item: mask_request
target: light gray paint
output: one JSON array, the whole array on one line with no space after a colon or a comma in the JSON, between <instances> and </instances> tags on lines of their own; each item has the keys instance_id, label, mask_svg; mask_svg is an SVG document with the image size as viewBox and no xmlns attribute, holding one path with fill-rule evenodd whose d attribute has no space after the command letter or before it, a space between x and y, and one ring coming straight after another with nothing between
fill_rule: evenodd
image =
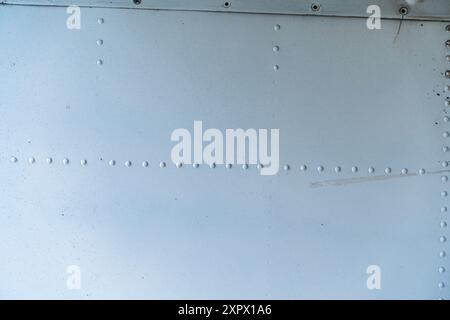
<instances>
[{"instance_id":1,"label":"light gray paint","mask_svg":"<svg viewBox=\"0 0 450 320\"><path fill-rule=\"evenodd\" d=\"M403 21L398 37L399 21L383 20L383 30L368 31L365 19L227 13L82 8L82 30L67 30L65 7L0 6L0 178L0 298L358 298L362 299L399 298L449 298L448 257L440 258L439 253L450 248L438 239L449 234L439 223L449 217L439 210L449 201L440 194L449 187L440 180L449 171L440 164L448 158L442 149L448 142L441 135L450 127L442 120L446 112L444 86L449 84L443 73L449 68L444 43L450 36L443 22ZM281 165L290 164L291 170L263 178L253 165L249 170L185 166L179 169L170 163L171 133L175 128L191 128L194 120L203 120L206 128L280 128ZM382 290L369 291L366 287L366 267L375 264L382 268ZM82 272L82 290L67 290L65 270L68 265L79 265ZM146 159L151 165L146 169L139 164ZM342 173L334 173L334 166L342 166ZM107 164L112 158L118 163L113 168ZM169 165L162 170L158 165L163 160ZM309 168L306 172L298 170L303 163ZM28 157L35 157L37 163L29 164ZM319 165L326 169L321 174L316 169ZM134 164L128 168L123 164L128 160ZM448 273L437 272L442 265ZM360 169L352 174L352 165ZM383 173L388 166L393 173Z\"/></svg>"}]
</instances>

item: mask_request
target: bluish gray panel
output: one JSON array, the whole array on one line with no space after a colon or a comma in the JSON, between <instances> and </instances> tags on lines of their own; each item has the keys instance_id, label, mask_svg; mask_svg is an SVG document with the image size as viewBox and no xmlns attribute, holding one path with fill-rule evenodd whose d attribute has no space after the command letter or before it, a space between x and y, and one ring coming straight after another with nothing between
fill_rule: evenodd
<instances>
[{"instance_id":1,"label":"bluish gray panel","mask_svg":"<svg viewBox=\"0 0 450 320\"><path fill-rule=\"evenodd\" d=\"M448 250L447 229L440 226L448 217L446 196L447 157L445 153L447 121L445 70L449 69L446 22L406 21L382 20L382 30L367 30L366 19L198 12L81 8L81 30L66 29L67 9L58 7L1 6L0 11L0 75L0 180L0 296L4 298L339 298L381 299L406 298L433 299L450 297L446 273L438 268L449 269L448 257L439 256ZM205 128L280 128L280 173L262 177L255 166L226 169L223 165L177 168L170 160L172 130L192 127L195 120L202 120ZM82 272L82 290L68 290L66 268L70 265L78 265ZM382 270L382 290L368 290L366 268L377 264Z\"/></svg>"}]
</instances>

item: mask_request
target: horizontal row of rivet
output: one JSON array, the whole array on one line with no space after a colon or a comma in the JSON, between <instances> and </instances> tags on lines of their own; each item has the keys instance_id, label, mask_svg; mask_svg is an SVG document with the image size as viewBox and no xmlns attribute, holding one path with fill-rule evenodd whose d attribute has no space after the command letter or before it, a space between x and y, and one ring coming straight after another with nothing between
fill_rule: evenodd
<instances>
[{"instance_id":1,"label":"horizontal row of rivet","mask_svg":"<svg viewBox=\"0 0 450 320\"><path fill-rule=\"evenodd\" d=\"M356 173L360 171L359 167L354 166L350 168L351 172ZM298 167L300 171L308 171L308 167L306 165L302 165ZM336 166L333 170L337 173L343 172L342 167ZM319 166L315 169L319 172L325 172L325 166ZM29 164L33 164L37 162L36 158L32 157L28 159ZM133 164L133 162L128 160L123 163L127 167L131 167ZM284 165L283 168L284 171L289 171L293 168L289 165ZM9 160L13 163L18 163L19 159L14 156ZM55 161L50 157L45 160L46 164L51 164ZM376 171L374 167L369 167L367 170L368 173L375 173ZM64 158L61 162L65 165L68 165L70 161L68 158ZM384 169L384 173L389 174L394 171L388 167ZM409 171L407 168L403 168L400 173L405 175L409 173ZM84 166L88 164L88 162L85 158L80 161L80 164ZM144 167L147 167L151 164L147 161L144 161L140 164ZM213 169L218 166L215 162L210 164L206 165ZM418 170L418 174L423 175L427 172L423 168ZM110 166L114 166L117 164L116 160L110 160L109 163ZM163 168L168 165L164 162L160 162L159 167ZM258 163L255 168L260 169L264 168L264 165ZM242 167L244 169L249 169L251 166L248 164L243 164ZM232 164L225 164L224 166L230 170L233 166ZM182 163L176 163L175 166L181 168L185 165ZM195 163L191 165L195 168L199 168L201 164ZM442 181L447 183L448 177L446 176L442 176ZM443 162L443 166L447 166L449 162Z\"/></svg>"}]
</instances>

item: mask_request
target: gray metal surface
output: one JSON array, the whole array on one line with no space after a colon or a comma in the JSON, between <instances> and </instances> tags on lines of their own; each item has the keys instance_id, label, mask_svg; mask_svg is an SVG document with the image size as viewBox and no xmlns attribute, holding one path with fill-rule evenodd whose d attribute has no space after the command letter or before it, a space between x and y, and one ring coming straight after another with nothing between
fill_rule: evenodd
<instances>
[{"instance_id":1,"label":"gray metal surface","mask_svg":"<svg viewBox=\"0 0 450 320\"><path fill-rule=\"evenodd\" d=\"M431 299L450 298L448 275L448 232L443 223L448 217L446 152L448 123L445 92L448 49L443 45L450 37L444 22L404 21L397 36L399 21L383 19L383 30L367 30L365 19L253 14L82 8L81 30L67 30L65 7L0 6L0 124L0 298L345 298L375 299L408 298ZM241 168L176 166L170 160L172 130L192 127L194 120L202 120L205 128L280 128L280 172L275 176L261 176L253 165L247 171ZM371 265L378 265L382 272L382 290L368 290L366 268ZM68 291L66 268L71 265L80 266L82 289Z\"/></svg>"}]
</instances>

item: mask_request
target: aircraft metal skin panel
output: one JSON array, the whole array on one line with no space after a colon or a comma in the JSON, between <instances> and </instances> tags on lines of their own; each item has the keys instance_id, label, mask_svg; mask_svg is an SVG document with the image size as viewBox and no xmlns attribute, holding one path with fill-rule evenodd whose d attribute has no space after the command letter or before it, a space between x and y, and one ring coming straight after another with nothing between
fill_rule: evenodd
<instances>
[{"instance_id":1,"label":"aircraft metal skin panel","mask_svg":"<svg viewBox=\"0 0 450 320\"><path fill-rule=\"evenodd\" d=\"M188 299L450 299L448 227L448 152L450 123L447 117L449 50L445 45L450 36L446 21L382 20L382 30L367 30L365 18L325 17L166 10L135 10L111 8L81 8L81 29L68 30L66 7L46 6L6 5L0 6L0 248L0 298L85 299L115 298ZM213 127L225 133L227 129L279 129L279 171L273 175L262 175L256 164L242 165L177 164L171 160L173 131L183 127L194 135L194 121L202 121L203 132ZM81 286L75 290L68 287L68 266L77 266L81 272ZM370 265L380 268L380 288L368 288Z\"/></svg>"}]
</instances>

